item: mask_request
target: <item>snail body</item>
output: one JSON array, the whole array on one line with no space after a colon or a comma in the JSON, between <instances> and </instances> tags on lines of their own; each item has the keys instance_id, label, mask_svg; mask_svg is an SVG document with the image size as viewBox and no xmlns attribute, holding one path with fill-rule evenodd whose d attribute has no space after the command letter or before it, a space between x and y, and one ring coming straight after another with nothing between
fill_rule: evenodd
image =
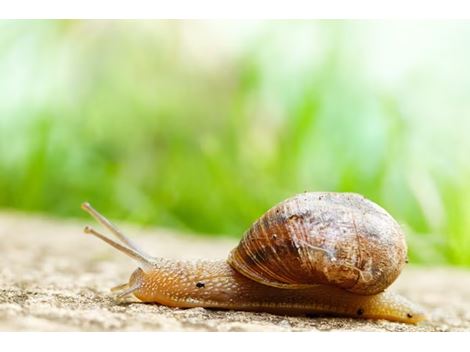
<instances>
[{"instance_id":1,"label":"snail body","mask_svg":"<svg viewBox=\"0 0 470 352\"><path fill-rule=\"evenodd\" d=\"M129 283L119 286L119 298L132 294L142 302L153 302L180 308L196 307L269 312L277 314L298 315L331 315L381 319L410 323L417 323L425 318L422 310L404 298L385 290L398 276L406 262L406 243L400 227L385 210L360 195L349 193L314 193L301 194L288 199L271 208L248 229L237 247L230 252L227 260L211 261L175 261L163 258L154 258L144 253L107 220L86 203L82 207L113 232L126 246L116 243L88 226L84 231L95 235L138 261L140 266L131 276Z\"/></svg>"}]
</instances>

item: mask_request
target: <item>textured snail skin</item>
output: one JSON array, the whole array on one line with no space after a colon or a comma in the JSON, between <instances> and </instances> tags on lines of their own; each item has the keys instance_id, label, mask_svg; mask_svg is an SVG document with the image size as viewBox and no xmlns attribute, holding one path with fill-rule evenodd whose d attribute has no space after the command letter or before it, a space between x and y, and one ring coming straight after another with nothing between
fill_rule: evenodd
<instances>
[{"instance_id":1,"label":"textured snail skin","mask_svg":"<svg viewBox=\"0 0 470 352\"><path fill-rule=\"evenodd\" d=\"M129 286L137 285L141 287L132 294L143 302L151 302L181 308L199 307L264 312L289 315L323 315L346 316L358 318L383 319L407 323L417 323L425 318L423 311L418 307L401 296L388 292L384 292L374 295L358 295L332 286L318 285L302 289L289 289L266 286L249 279L238 273L224 261L175 262L171 261L159 260L155 269L146 273L141 269L137 269L130 278Z\"/></svg>"}]
</instances>

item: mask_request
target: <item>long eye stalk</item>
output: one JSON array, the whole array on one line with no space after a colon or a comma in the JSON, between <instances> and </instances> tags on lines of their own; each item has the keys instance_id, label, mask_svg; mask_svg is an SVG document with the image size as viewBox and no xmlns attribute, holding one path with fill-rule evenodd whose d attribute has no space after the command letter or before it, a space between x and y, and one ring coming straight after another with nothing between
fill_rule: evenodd
<instances>
[{"instance_id":1,"label":"long eye stalk","mask_svg":"<svg viewBox=\"0 0 470 352\"><path fill-rule=\"evenodd\" d=\"M135 260L142 265L145 271L149 270L153 267L155 263L149 258L143 256L139 253L132 249L125 247L118 243L108 238L104 235L87 225L84 229L85 233L94 235L118 250L123 253Z\"/></svg>"},{"instance_id":2,"label":"long eye stalk","mask_svg":"<svg viewBox=\"0 0 470 352\"><path fill-rule=\"evenodd\" d=\"M81 205L81 208L87 212L106 228L110 230L115 236L130 248L141 254L146 257L150 258L151 256L146 253L127 237L114 225L106 218L92 207L87 201Z\"/></svg>"},{"instance_id":3,"label":"long eye stalk","mask_svg":"<svg viewBox=\"0 0 470 352\"><path fill-rule=\"evenodd\" d=\"M93 209L89 203L83 203L82 208L95 218L99 222L108 229L125 244L129 247L126 247L116 242L89 226L85 226L84 233L91 234L99 238L113 247L137 261L142 267L144 271L148 271L155 267L156 261L150 256L144 252L129 239L118 229L108 220L94 209Z\"/></svg>"}]
</instances>

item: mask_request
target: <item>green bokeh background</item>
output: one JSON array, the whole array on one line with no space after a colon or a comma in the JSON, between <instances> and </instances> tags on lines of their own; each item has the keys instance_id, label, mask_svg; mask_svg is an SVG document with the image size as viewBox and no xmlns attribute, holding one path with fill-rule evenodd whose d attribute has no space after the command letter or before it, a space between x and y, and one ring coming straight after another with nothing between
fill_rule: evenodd
<instances>
[{"instance_id":1,"label":"green bokeh background","mask_svg":"<svg viewBox=\"0 0 470 352\"><path fill-rule=\"evenodd\" d=\"M384 207L403 225L407 233L411 260L416 263L470 265L470 68L470 22L289 21L0 21L0 204L2 208L72 217L85 216L78 207L85 199L111 218L211 235L240 235L259 215L284 198L303 191L349 191L361 193Z\"/></svg>"}]
</instances>

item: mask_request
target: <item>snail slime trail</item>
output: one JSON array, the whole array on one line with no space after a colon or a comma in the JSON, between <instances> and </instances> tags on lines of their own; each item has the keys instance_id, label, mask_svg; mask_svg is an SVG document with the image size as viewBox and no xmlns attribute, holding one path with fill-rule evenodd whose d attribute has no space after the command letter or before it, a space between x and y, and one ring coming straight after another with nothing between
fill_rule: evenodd
<instances>
[{"instance_id":1,"label":"snail slime trail","mask_svg":"<svg viewBox=\"0 0 470 352\"><path fill-rule=\"evenodd\" d=\"M345 316L366 319L383 319L406 323L418 323L426 318L422 309L405 298L386 290L398 277L407 260L407 248L404 234L397 222L381 207L360 195L352 193L313 192L296 195L276 205L259 218L245 233L238 246L229 253L227 260L176 261L147 255L110 222L85 202L82 207L122 242L118 243L90 227L86 227L85 232L96 236L135 260L139 266L131 276L128 283L117 286L118 298L122 298L131 294L143 302L152 302L175 307L199 307L266 312L289 315L324 315Z\"/></svg>"}]
</instances>

